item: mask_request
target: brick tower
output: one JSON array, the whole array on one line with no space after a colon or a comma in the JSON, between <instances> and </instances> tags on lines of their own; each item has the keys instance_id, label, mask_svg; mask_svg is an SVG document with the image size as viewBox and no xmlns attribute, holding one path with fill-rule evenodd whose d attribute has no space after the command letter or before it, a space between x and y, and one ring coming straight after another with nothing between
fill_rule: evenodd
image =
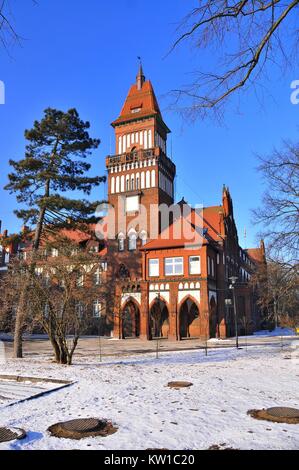
<instances>
[{"instance_id":1,"label":"brick tower","mask_svg":"<svg viewBox=\"0 0 299 470\"><path fill-rule=\"evenodd\" d=\"M161 232L161 223L157 209L160 204L172 205L174 198L174 181L176 169L173 163L167 156L167 136L170 131L163 119L151 82L146 80L140 63L135 83L131 87L121 111L120 115L112 124L115 131L115 155L106 157L106 165L108 176L108 203L114 208L116 241L109 240L109 251L113 275L137 280L141 278L141 271L142 257L138 248Z\"/></svg>"}]
</instances>

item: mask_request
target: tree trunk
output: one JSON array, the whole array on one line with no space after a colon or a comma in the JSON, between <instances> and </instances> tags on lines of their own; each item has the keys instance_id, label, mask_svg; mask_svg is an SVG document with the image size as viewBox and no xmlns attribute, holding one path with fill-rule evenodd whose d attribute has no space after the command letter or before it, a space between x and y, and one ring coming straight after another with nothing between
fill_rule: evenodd
<instances>
[{"instance_id":1,"label":"tree trunk","mask_svg":"<svg viewBox=\"0 0 299 470\"><path fill-rule=\"evenodd\" d=\"M16 313L16 317L14 333L14 357L17 358L22 358L23 356L22 337L24 324L25 308L25 288L23 288L21 294Z\"/></svg>"}]
</instances>

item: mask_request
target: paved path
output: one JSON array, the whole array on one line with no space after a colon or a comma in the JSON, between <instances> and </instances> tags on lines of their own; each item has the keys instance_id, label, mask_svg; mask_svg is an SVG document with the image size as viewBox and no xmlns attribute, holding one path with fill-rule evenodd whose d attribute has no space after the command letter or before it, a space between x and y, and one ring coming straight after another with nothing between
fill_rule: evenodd
<instances>
[{"instance_id":1,"label":"paved path","mask_svg":"<svg viewBox=\"0 0 299 470\"><path fill-rule=\"evenodd\" d=\"M117 340L108 338L89 337L84 336L80 339L75 354L81 356L99 356L101 351L103 356L116 356L129 355L141 353L155 353L157 346L157 341L145 341L138 339ZM293 341L299 341L299 337L286 336L282 338L279 336L274 337L262 336L252 336L248 337L239 337L239 347L244 348L256 345L263 345L263 344L288 346ZM39 335L35 336L31 336L24 341L24 355L33 357L39 355L43 355L47 356L52 355L52 350L51 345L46 336ZM165 339L159 340L159 351L173 351L199 349L203 349L206 345L205 341L198 339L185 340L176 342ZM231 338L227 340L212 340L208 341L208 348L231 347L235 346L235 339ZM12 341L6 336L5 347L5 351L6 357L12 357Z\"/></svg>"}]
</instances>

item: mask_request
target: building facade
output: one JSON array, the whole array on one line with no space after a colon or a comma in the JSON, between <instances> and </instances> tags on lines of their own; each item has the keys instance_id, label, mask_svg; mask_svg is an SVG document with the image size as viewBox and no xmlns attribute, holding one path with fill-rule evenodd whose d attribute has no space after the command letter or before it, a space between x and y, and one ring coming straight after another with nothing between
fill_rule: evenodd
<instances>
[{"instance_id":1,"label":"building facade","mask_svg":"<svg viewBox=\"0 0 299 470\"><path fill-rule=\"evenodd\" d=\"M256 301L256 292L250 281L257 264L265 262L265 251L263 241L259 248L245 250L240 248L233 210L233 204L229 189L223 186L221 205L208 207L192 208L186 201L174 202L174 186L176 166L167 153L167 138L170 131L163 119L151 82L145 79L141 65L135 82L131 87L119 116L112 124L115 132L115 154L106 158L108 185L108 212L101 224L106 227L104 237L98 244L93 240L94 249L99 251L99 264L105 263L105 278L109 280L114 299L109 305L96 308L97 316L103 317L101 334L112 335L117 338L138 338L150 340L157 337L179 340L195 337L207 338L216 337L224 338L235 334L235 322L233 304L235 298L239 333L249 334L260 327L261 320ZM3 270L8 262L7 253L3 248L0 257ZM10 251L17 252L16 247L10 247ZM8 235L4 231L2 241ZM92 242L85 240L87 247ZM98 299L93 301L98 307Z\"/></svg>"},{"instance_id":2,"label":"building facade","mask_svg":"<svg viewBox=\"0 0 299 470\"><path fill-rule=\"evenodd\" d=\"M244 250L239 246L237 230L234 219L232 199L228 188L223 187L222 205L193 210L184 200L174 205L174 180L176 173L175 163L167 156L167 138L169 130L162 117L151 82L146 80L140 67L135 83L131 87L119 117L112 124L115 130L116 154L106 158L108 177L108 201L114 212L115 221L115 240L108 240L108 268L111 278L116 280L115 307L113 314L114 336L121 338L138 337L145 339L164 337L175 340L193 337L225 337L234 334L234 325L231 282L233 276L238 279L234 287L238 314L239 332L250 333L259 327L260 320L250 279L257 262L265 262L264 245L254 250L256 257L251 256L251 250Z\"/></svg>"}]
</instances>

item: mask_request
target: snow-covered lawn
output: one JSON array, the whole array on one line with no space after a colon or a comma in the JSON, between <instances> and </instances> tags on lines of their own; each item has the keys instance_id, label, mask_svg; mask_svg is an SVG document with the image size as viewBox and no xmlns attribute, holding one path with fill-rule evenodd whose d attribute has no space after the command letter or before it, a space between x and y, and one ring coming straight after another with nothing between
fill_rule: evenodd
<instances>
[{"instance_id":1,"label":"snow-covered lawn","mask_svg":"<svg viewBox=\"0 0 299 470\"><path fill-rule=\"evenodd\" d=\"M0 365L0 374L11 374L72 380L77 382L67 388L36 399L5 408L0 406L0 426L8 425L24 428L29 435L25 440L0 444L0 449L140 449L155 448L180 449L205 449L214 444L240 449L299 449L299 425L279 424L255 420L246 414L249 409L277 406L299 407L299 365L296 351L281 350L279 346L268 345L239 350L231 348L210 350L207 358L203 350L189 352L162 353L157 361L153 353L123 358L105 358L102 364L97 358L75 357L73 367L58 366L43 357L9 361ZM73 419L77 417L97 417L110 419L118 428L118 432L108 437L87 438L80 441L51 438L46 429L57 421ZM166 387L167 383L174 380L185 380L193 383L193 387L177 390Z\"/></svg>"}]
</instances>

